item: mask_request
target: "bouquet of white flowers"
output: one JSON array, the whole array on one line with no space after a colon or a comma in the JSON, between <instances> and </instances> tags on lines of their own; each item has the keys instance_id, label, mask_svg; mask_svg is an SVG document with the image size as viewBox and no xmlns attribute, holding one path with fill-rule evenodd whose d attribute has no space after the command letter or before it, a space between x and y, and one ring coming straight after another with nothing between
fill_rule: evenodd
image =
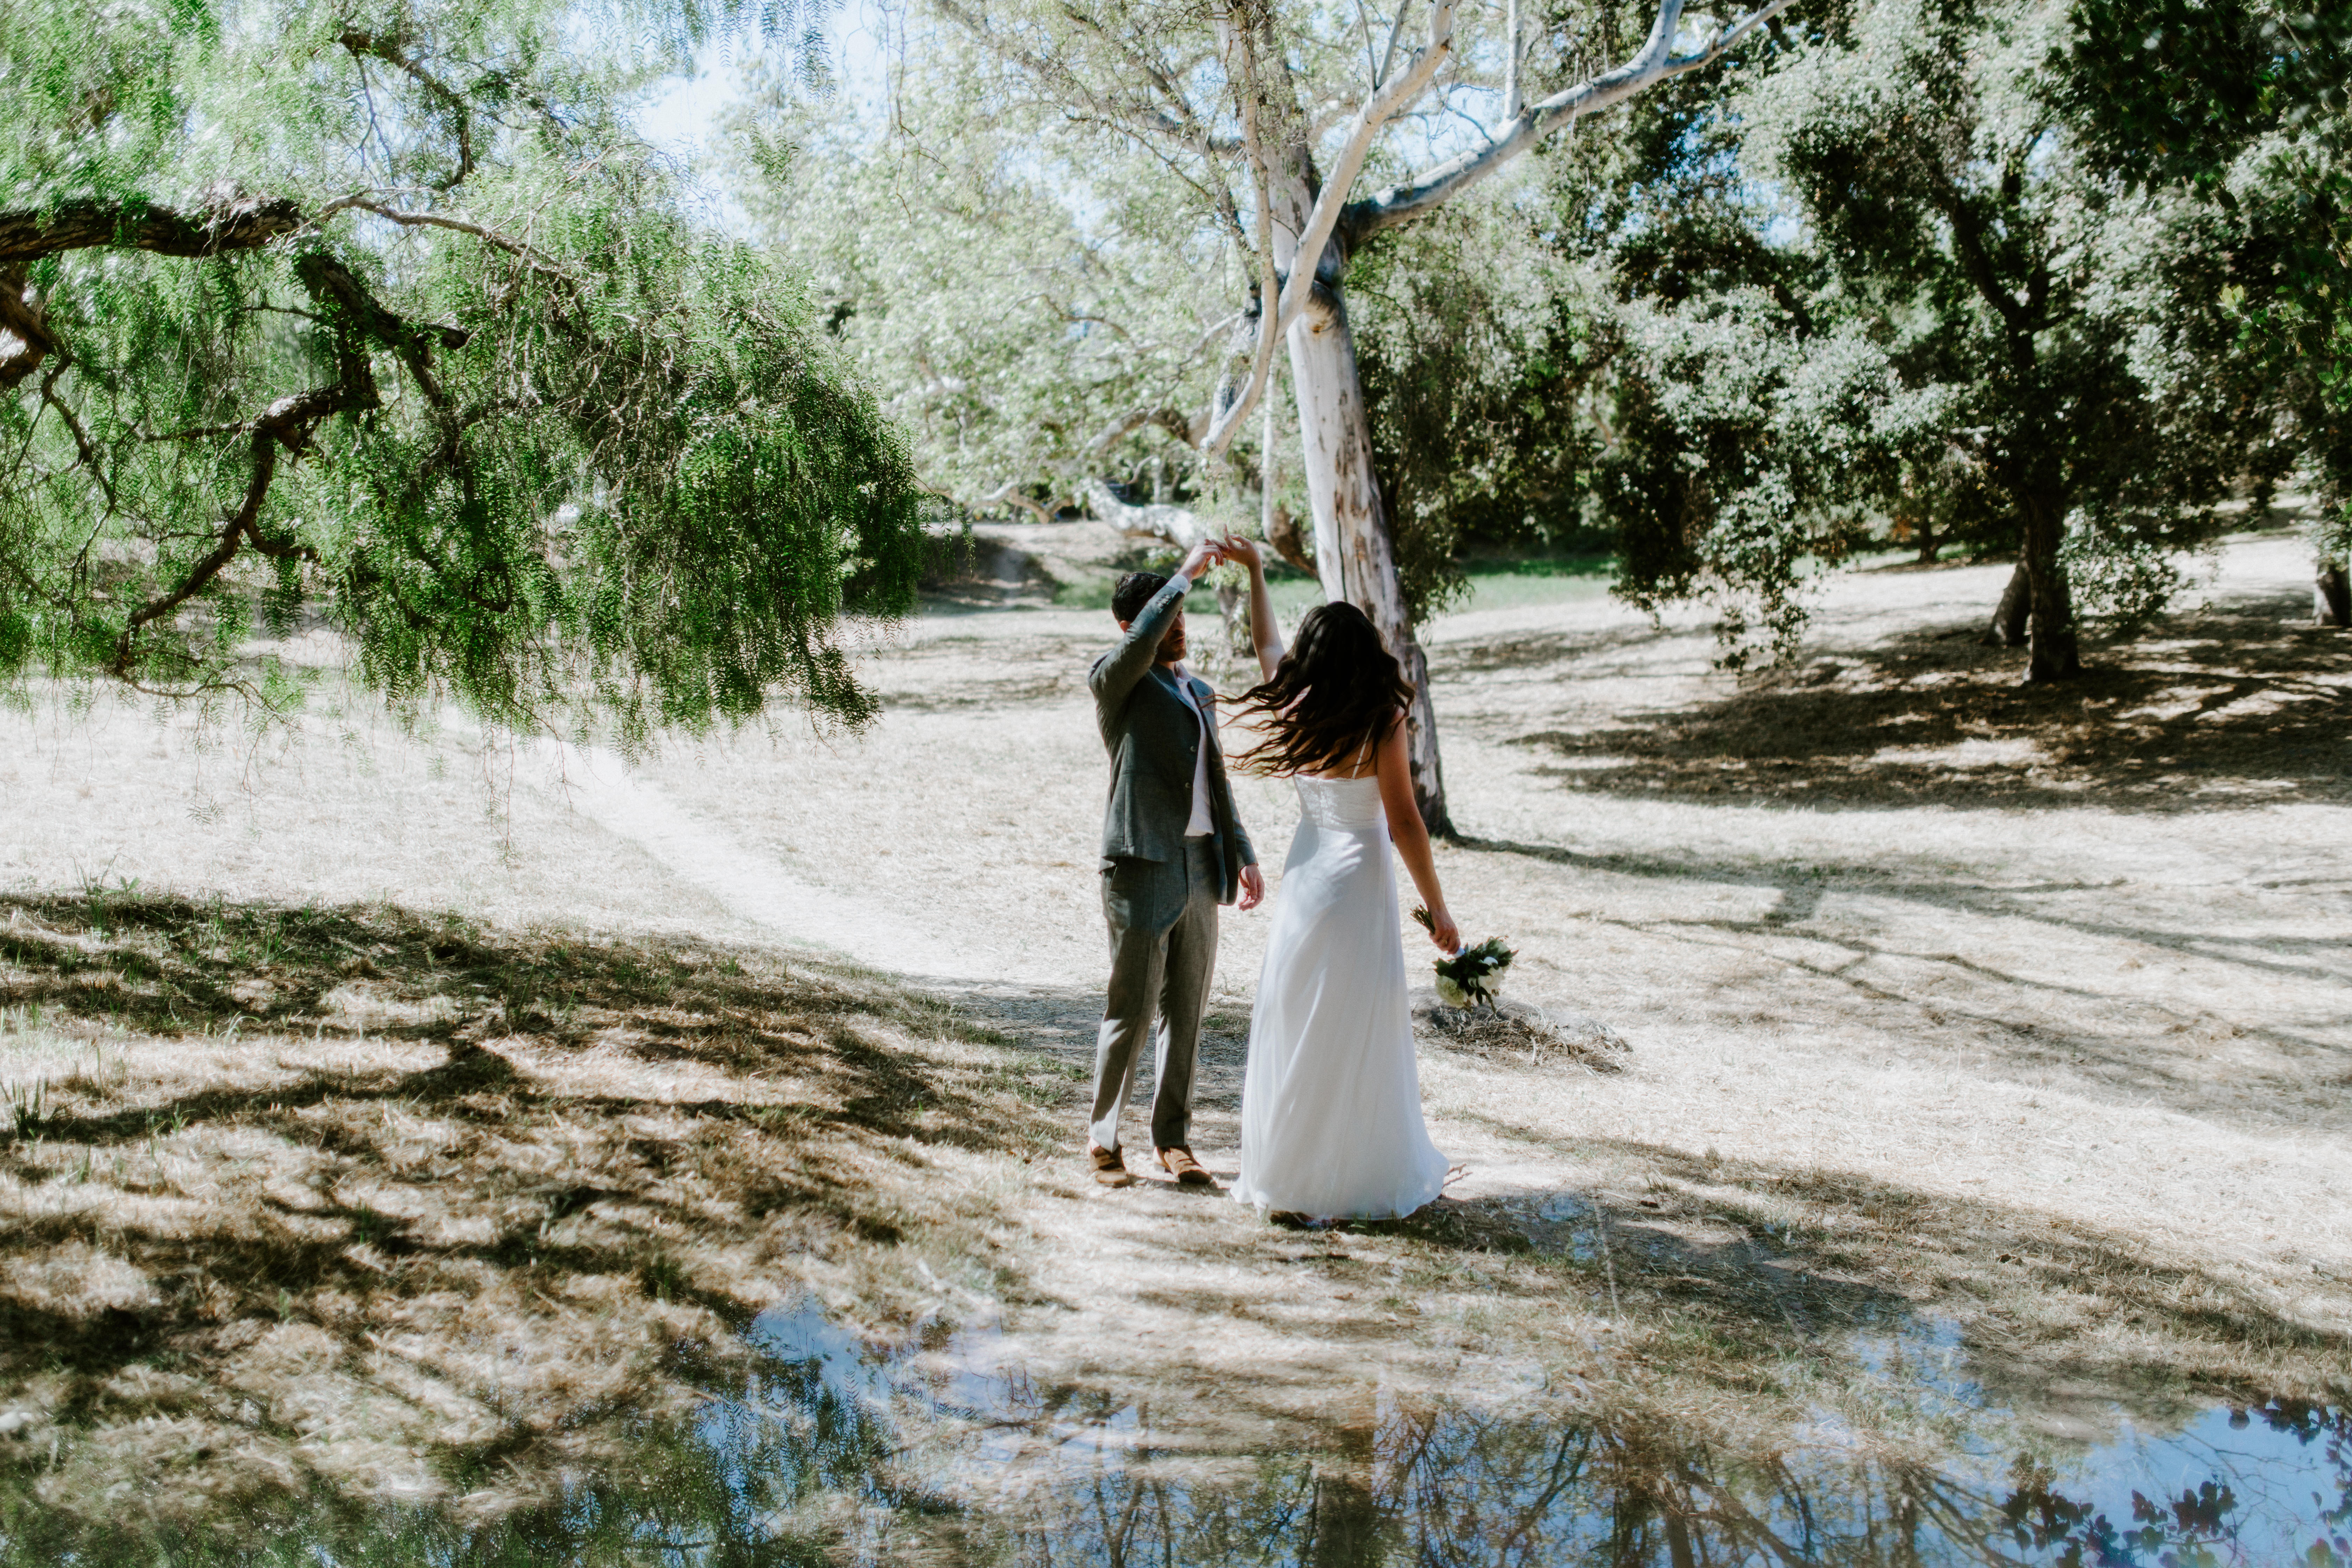
<instances>
[{"instance_id":1,"label":"bouquet of white flowers","mask_svg":"<svg viewBox=\"0 0 2352 1568\"><path fill-rule=\"evenodd\" d=\"M1491 1011L1498 1010L1500 979L1516 957L1516 951L1505 945L1499 939L1489 938L1433 963L1437 994L1447 1005L1457 1007L1483 1006ZM1433 922L1425 907L1415 907L1413 918L1426 929L1433 931Z\"/></svg>"}]
</instances>

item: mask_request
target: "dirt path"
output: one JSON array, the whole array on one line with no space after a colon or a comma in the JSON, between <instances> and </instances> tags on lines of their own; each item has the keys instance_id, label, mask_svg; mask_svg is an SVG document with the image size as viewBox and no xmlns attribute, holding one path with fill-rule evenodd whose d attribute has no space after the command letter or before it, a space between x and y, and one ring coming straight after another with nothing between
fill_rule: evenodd
<instances>
[{"instance_id":1,"label":"dirt path","mask_svg":"<svg viewBox=\"0 0 2352 1568\"><path fill-rule=\"evenodd\" d=\"M871 898L820 886L737 839L722 823L698 819L654 785L636 778L620 755L543 740L535 746L536 784L606 831L643 850L681 882L710 897L741 921L790 942L838 954L860 964L935 983L1022 982L1043 978L982 959L920 918L922 912L895 910Z\"/></svg>"}]
</instances>

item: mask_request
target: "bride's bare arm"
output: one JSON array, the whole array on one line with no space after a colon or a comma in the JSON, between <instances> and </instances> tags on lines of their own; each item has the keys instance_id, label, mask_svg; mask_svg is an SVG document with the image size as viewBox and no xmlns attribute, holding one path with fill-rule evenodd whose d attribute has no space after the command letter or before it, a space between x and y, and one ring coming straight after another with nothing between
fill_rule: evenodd
<instances>
[{"instance_id":1,"label":"bride's bare arm","mask_svg":"<svg viewBox=\"0 0 2352 1568\"><path fill-rule=\"evenodd\" d=\"M1414 797L1406 741L1407 721L1401 710L1375 751L1375 770L1391 837L1433 921L1432 939L1442 951L1451 955L1462 946L1459 930L1447 910L1434 866L1430 838Z\"/></svg>"},{"instance_id":2,"label":"bride's bare arm","mask_svg":"<svg viewBox=\"0 0 2352 1568\"><path fill-rule=\"evenodd\" d=\"M1285 651L1265 577L1262 552L1255 542L1232 534L1219 542L1220 551L1226 560L1245 564L1249 577L1249 616L1255 648L1264 679L1271 679Z\"/></svg>"}]
</instances>

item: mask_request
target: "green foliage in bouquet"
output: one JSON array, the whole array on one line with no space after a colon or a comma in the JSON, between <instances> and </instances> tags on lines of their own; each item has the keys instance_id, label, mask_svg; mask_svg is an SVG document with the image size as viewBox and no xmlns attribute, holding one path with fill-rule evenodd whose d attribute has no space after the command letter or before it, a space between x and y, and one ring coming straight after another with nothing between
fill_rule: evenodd
<instances>
[{"instance_id":1,"label":"green foliage in bouquet","mask_svg":"<svg viewBox=\"0 0 2352 1568\"><path fill-rule=\"evenodd\" d=\"M1489 938L1433 963L1441 998L1456 1006L1481 1006L1498 1011L1498 983L1516 957L1516 951L1505 945L1498 938ZM1425 907L1415 907L1412 917L1425 929L1434 931L1433 921Z\"/></svg>"}]
</instances>

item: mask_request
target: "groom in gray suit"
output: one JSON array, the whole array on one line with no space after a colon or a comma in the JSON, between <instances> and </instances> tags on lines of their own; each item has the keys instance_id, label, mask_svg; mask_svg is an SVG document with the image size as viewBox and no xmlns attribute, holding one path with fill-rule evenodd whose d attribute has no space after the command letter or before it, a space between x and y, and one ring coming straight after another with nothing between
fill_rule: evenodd
<instances>
[{"instance_id":1,"label":"groom in gray suit","mask_svg":"<svg viewBox=\"0 0 2352 1568\"><path fill-rule=\"evenodd\" d=\"M1125 636L1094 663L1088 678L1111 770L1102 847L1102 889L1111 951L1111 971L1094 1074L1088 1153L1097 1182L1118 1187L1133 1183L1120 1152L1118 1122L1146 1037L1153 1040L1157 1066L1150 1132L1160 1166L1184 1184L1214 1184L1191 1151L1189 1127L1199 1035L1213 973L1220 903L1252 909L1264 898L1264 884L1254 850L1235 812L1217 737L1213 689L1185 668L1184 599L1195 576L1221 559L1213 543L1192 548L1173 578L1129 573L1115 587L1112 610Z\"/></svg>"}]
</instances>

